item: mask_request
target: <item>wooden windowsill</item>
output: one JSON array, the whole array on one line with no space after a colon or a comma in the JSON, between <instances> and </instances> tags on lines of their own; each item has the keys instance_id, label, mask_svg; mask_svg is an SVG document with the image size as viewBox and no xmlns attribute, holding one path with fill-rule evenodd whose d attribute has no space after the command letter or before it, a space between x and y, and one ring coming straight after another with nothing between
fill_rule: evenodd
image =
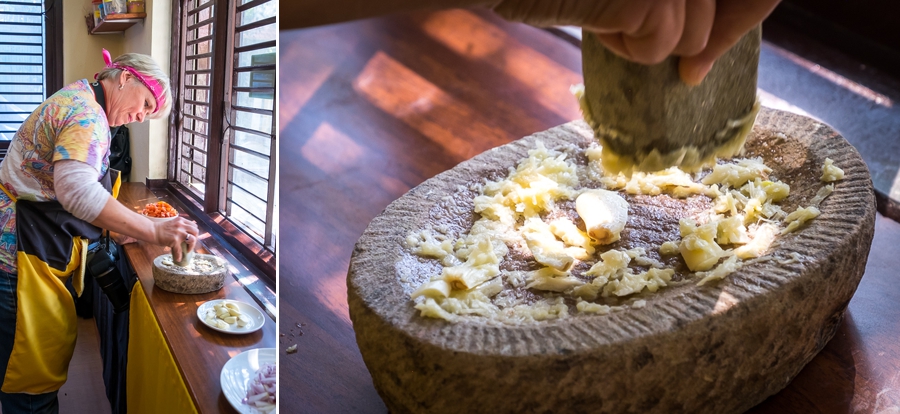
<instances>
[{"instance_id":1,"label":"wooden windowsill","mask_svg":"<svg viewBox=\"0 0 900 414\"><path fill-rule=\"evenodd\" d=\"M220 375L223 365L232 357L243 351L258 348L275 348L276 342L274 311L274 302L267 306L261 306L237 279L255 277L249 270L229 259L231 270L237 274L226 279L225 286L218 291L195 295L176 294L155 288L152 273L152 260L160 255L168 252L168 248L141 242L125 244L123 250L135 271L186 384L201 413L231 412L232 408L222 394L220 384ZM260 306L267 314L265 324L258 332L242 335L229 335L207 328L196 316L197 309L202 303L215 299L232 299ZM124 183L119 195L119 202L134 211L139 211L146 204L161 199L141 183ZM203 253L222 254L208 232L201 229L199 237L201 244L197 251ZM178 208L174 200L165 199L169 203ZM182 209L182 216L188 216Z\"/></svg>"}]
</instances>

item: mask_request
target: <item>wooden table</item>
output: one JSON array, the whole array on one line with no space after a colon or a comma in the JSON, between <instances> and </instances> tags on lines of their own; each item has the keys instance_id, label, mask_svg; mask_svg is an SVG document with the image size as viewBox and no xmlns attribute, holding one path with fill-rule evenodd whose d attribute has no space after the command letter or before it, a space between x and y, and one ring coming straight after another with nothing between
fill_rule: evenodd
<instances>
[{"instance_id":1,"label":"wooden table","mask_svg":"<svg viewBox=\"0 0 900 414\"><path fill-rule=\"evenodd\" d=\"M168 292L154 287L152 272L152 260L167 252L167 248L140 242L125 245L124 250L137 275L170 350L195 406L200 413L236 413L220 390L220 370L230 358L242 352L257 348L274 348L276 343L275 322L266 314L266 324L258 331L243 335L231 335L209 329L196 316L197 307L207 301L217 299L233 299L259 306L233 277L227 278L224 287L218 291L196 295L185 295ZM150 202L161 200L141 183L124 183L118 199L126 206L137 211ZM208 243L209 234L201 230L199 237L201 243ZM161 198L171 204L178 206L176 200ZM231 263L239 273L242 267ZM164 387L171 387L170 378ZM208 253L204 249L198 248L198 252ZM144 392L154 392L152 388Z\"/></svg>"},{"instance_id":2,"label":"wooden table","mask_svg":"<svg viewBox=\"0 0 900 414\"><path fill-rule=\"evenodd\" d=\"M568 85L582 82L580 50L545 31L500 20L488 12L452 11L399 15L281 33L280 121L281 145L281 225L283 229L280 262L280 361L281 411L293 413L386 413L359 353L349 318L346 294L346 272L354 243L370 221L392 201L421 182L485 150L581 117ZM900 245L900 225L879 215L875 239L864 279L835 338L799 375L789 387L752 410L757 413L812 412L875 412L900 407L900 346L896 345L900 330L900 288L892 276L900 264L895 245ZM283 348L297 344L299 352L287 355Z\"/></svg>"}]
</instances>

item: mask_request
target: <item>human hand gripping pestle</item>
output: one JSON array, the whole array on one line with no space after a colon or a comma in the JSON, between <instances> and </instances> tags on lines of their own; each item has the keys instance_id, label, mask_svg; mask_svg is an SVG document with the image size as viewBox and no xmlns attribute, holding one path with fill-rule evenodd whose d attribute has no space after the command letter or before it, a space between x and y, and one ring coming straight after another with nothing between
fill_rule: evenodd
<instances>
[{"instance_id":1,"label":"human hand gripping pestle","mask_svg":"<svg viewBox=\"0 0 900 414\"><path fill-rule=\"evenodd\" d=\"M656 65L645 65L625 60L604 47L594 35L584 35L582 46L584 89L576 92L585 118L603 147L602 158L603 169L609 172L658 171L675 165L690 172L714 164L717 157L732 157L740 152L758 113L757 79L762 27L758 26L746 35L717 61L700 85L690 87L680 79L678 69L678 57L670 57Z\"/></svg>"},{"instance_id":2,"label":"human hand gripping pestle","mask_svg":"<svg viewBox=\"0 0 900 414\"><path fill-rule=\"evenodd\" d=\"M186 241L181 241L182 257L182 261L175 261L173 256L173 261L175 265L182 267L189 267L192 263L193 258L194 254L193 250L189 250L190 247Z\"/></svg>"}]
</instances>

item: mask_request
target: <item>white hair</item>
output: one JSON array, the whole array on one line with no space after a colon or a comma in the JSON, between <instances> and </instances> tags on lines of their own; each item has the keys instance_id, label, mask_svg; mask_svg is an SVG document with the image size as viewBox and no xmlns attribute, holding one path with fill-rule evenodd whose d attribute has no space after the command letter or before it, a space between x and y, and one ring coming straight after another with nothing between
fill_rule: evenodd
<instances>
[{"instance_id":1,"label":"white hair","mask_svg":"<svg viewBox=\"0 0 900 414\"><path fill-rule=\"evenodd\" d=\"M166 117L170 112L173 100L171 91L170 82L168 77L151 57L147 55L135 53L127 53L119 56L112 62L131 67L143 75L156 80L163 88L162 94L163 104L155 113L149 115L147 118L152 119L157 119ZM109 78L116 79L124 70L116 68L104 68L98 75L98 81Z\"/></svg>"}]
</instances>

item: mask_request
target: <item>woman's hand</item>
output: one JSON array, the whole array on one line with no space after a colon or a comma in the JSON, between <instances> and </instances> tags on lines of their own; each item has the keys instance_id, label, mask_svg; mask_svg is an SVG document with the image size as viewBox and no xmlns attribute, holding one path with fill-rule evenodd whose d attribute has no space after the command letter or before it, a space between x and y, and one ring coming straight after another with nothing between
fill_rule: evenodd
<instances>
[{"instance_id":1,"label":"woman's hand","mask_svg":"<svg viewBox=\"0 0 900 414\"><path fill-rule=\"evenodd\" d=\"M109 195L107 201L99 215L91 223L97 226L143 241L171 248L173 257L177 261L181 261L182 255L182 241L187 243L189 251L193 251L197 243L198 228L196 223L181 217L161 222L155 222L127 208Z\"/></svg>"},{"instance_id":2,"label":"woman's hand","mask_svg":"<svg viewBox=\"0 0 900 414\"><path fill-rule=\"evenodd\" d=\"M576 25L594 33L607 48L626 59L643 64L657 64L670 55L680 56L679 69L682 80L689 85L698 85L709 71L716 60L735 44L744 35L768 16L780 0L556 0L501 0L493 9L506 19L540 26L563 25Z\"/></svg>"},{"instance_id":3,"label":"woman's hand","mask_svg":"<svg viewBox=\"0 0 900 414\"><path fill-rule=\"evenodd\" d=\"M170 246L174 260L179 263L182 259L182 255L194 250L198 240L198 228L196 222L180 217L174 219L162 222L154 222L153 230L155 237L153 243L164 246ZM183 251L182 246L182 241L187 244L187 251Z\"/></svg>"}]
</instances>

